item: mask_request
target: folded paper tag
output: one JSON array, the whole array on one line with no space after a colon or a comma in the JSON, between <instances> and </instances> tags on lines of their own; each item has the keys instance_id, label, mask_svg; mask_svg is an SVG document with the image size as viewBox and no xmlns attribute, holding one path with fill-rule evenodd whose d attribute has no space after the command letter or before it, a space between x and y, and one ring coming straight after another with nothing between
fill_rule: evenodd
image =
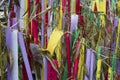
<instances>
[{"instance_id":1,"label":"folded paper tag","mask_svg":"<svg viewBox=\"0 0 120 80\"><path fill-rule=\"evenodd\" d=\"M93 11L98 12L96 11L101 12L103 12L101 13L106 14L106 0L93 0L92 3L92 11L95 12Z\"/></svg>"},{"instance_id":2,"label":"folded paper tag","mask_svg":"<svg viewBox=\"0 0 120 80\"><path fill-rule=\"evenodd\" d=\"M102 14L106 14L106 0L99 0L99 11L102 12L104 13Z\"/></svg>"},{"instance_id":3,"label":"folded paper tag","mask_svg":"<svg viewBox=\"0 0 120 80\"><path fill-rule=\"evenodd\" d=\"M97 0L93 0L92 3L92 10L93 12L96 11L94 12L98 11L99 7L99 1Z\"/></svg>"},{"instance_id":4,"label":"folded paper tag","mask_svg":"<svg viewBox=\"0 0 120 80\"><path fill-rule=\"evenodd\" d=\"M63 31L56 28L55 28L52 33L49 40L48 45L48 47L47 48L51 55L53 55L55 49L63 34Z\"/></svg>"}]
</instances>

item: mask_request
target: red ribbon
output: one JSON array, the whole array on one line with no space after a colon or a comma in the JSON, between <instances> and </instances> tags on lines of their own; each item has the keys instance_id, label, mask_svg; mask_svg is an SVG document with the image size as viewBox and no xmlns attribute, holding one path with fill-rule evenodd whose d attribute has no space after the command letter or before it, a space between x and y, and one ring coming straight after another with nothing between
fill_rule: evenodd
<instances>
[{"instance_id":1,"label":"red ribbon","mask_svg":"<svg viewBox=\"0 0 120 80\"><path fill-rule=\"evenodd\" d=\"M15 12L14 11L14 2L12 2L12 6L10 14L10 26L14 25L13 24L13 18L17 17L16 16Z\"/></svg>"},{"instance_id":2,"label":"red ribbon","mask_svg":"<svg viewBox=\"0 0 120 80\"><path fill-rule=\"evenodd\" d=\"M76 13L78 16L81 11L80 0L76 0Z\"/></svg>"},{"instance_id":3,"label":"red ribbon","mask_svg":"<svg viewBox=\"0 0 120 80\"><path fill-rule=\"evenodd\" d=\"M26 70L24 62L22 64L22 68L23 80L28 80L28 76Z\"/></svg>"},{"instance_id":4,"label":"red ribbon","mask_svg":"<svg viewBox=\"0 0 120 80\"><path fill-rule=\"evenodd\" d=\"M67 0L62 0L62 11L64 14L66 3Z\"/></svg>"},{"instance_id":5,"label":"red ribbon","mask_svg":"<svg viewBox=\"0 0 120 80\"><path fill-rule=\"evenodd\" d=\"M34 43L37 44L38 44L38 21L37 21L33 19L32 22L32 32L34 40Z\"/></svg>"},{"instance_id":6,"label":"red ribbon","mask_svg":"<svg viewBox=\"0 0 120 80\"><path fill-rule=\"evenodd\" d=\"M73 77L76 78L77 77L78 69L78 65L79 63L80 53L75 60L74 63L74 64ZM76 42L76 52L79 46L80 42L78 42L80 41Z\"/></svg>"},{"instance_id":7,"label":"red ribbon","mask_svg":"<svg viewBox=\"0 0 120 80\"><path fill-rule=\"evenodd\" d=\"M44 30L45 36L45 45L47 49L48 39L47 33L48 25L48 11L45 15L45 32ZM48 5L48 4L47 3L47 5Z\"/></svg>"},{"instance_id":8,"label":"red ribbon","mask_svg":"<svg viewBox=\"0 0 120 80\"><path fill-rule=\"evenodd\" d=\"M58 80L57 77L57 73L53 68L50 62L48 62L48 76L47 80ZM58 68L58 62L59 61L55 60L53 62L56 68Z\"/></svg>"},{"instance_id":9,"label":"red ribbon","mask_svg":"<svg viewBox=\"0 0 120 80\"><path fill-rule=\"evenodd\" d=\"M65 36L66 43L66 47L67 57L68 71L68 76L70 79L71 75L71 62L70 49L70 34L67 33ZM68 15L67 13L68 17L68 21L67 30L70 31L70 15L71 17L70 10L70 0L67 0L67 4L66 4Z\"/></svg>"},{"instance_id":10,"label":"red ribbon","mask_svg":"<svg viewBox=\"0 0 120 80\"><path fill-rule=\"evenodd\" d=\"M70 35L68 34L66 34L66 46L67 58L68 70L68 77L71 77L71 63L70 50Z\"/></svg>"},{"instance_id":11,"label":"red ribbon","mask_svg":"<svg viewBox=\"0 0 120 80\"><path fill-rule=\"evenodd\" d=\"M28 0L28 20L30 17L30 0ZM31 23L28 23L28 34L31 34Z\"/></svg>"}]
</instances>

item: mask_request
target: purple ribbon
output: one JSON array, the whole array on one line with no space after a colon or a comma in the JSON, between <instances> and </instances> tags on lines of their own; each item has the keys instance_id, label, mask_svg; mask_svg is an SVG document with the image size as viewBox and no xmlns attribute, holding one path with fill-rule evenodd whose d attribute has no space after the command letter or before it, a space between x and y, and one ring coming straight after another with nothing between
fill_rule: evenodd
<instances>
[{"instance_id":1,"label":"purple ribbon","mask_svg":"<svg viewBox=\"0 0 120 80\"><path fill-rule=\"evenodd\" d=\"M118 25L118 17L115 17L113 21L114 21L114 27L117 27Z\"/></svg>"},{"instance_id":2,"label":"purple ribbon","mask_svg":"<svg viewBox=\"0 0 120 80\"><path fill-rule=\"evenodd\" d=\"M6 43L8 50L11 50L11 33L10 28L6 28Z\"/></svg>"},{"instance_id":3,"label":"purple ribbon","mask_svg":"<svg viewBox=\"0 0 120 80\"><path fill-rule=\"evenodd\" d=\"M13 57L13 63L14 61L13 66L13 67L11 71L11 74L12 80L19 80L18 77L18 34L17 36L18 31L13 29L11 32L11 49Z\"/></svg>"},{"instance_id":4,"label":"purple ribbon","mask_svg":"<svg viewBox=\"0 0 120 80\"><path fill-rule=\"evenodd\" d=\"M86 60L86 65L88 73L90 74L90 70L91 62L91 50L89 49L87 49ZM86 76L85 75L85 80L89 80L90 79Z\"/></svg>"},{"instance_id":5,"label":"purple ribbon","mask_svg":"<svg viewBox=\"0 0 120 80\"><path fill-rule=\"evenodd\" d=\"M118 67L117 72L118 70L118 74L120 77L120 60L118 60Z\"/></svg>"},{"instance_id":6,"label":"purple ribbon","mask_svg":"<svg viewBox=\"0 0 120 80\"><path fill-rule=\"evenodd\" d=\"M41 45L44 46L44 16L42 16L42 23L41 30L42 28L41 32L42 30L41 35ZM42 4L41 2L42 6L42 12L44 9L44 0L42 0Z\"/></svg>"},{"instance_id":7,"label":"purple ribbon","mask_svg":"<svg viewBox=\"0 0 120 80\"><path fill-rule=\"evenodd\" d=\"M7 76L7 80L11 80L10 69L10 64L8 64L7 70L8 68Z\"/></svg>"},{"instance_id":8,"label":"purple ribbon","mask_svg":"<svg viewBox=\"0 0 120 80\"><path fill-rule=\"evenodd\" d=\"M96 60L94 54L92 50L90 50L91 57L90 68L90 74L89 72L90 76L90 80L91 80L95 79L93 78L94 74L93 74L96 66L95 61Z\"/></svg>"},{"instance_id":9,"label":"purple ribbon","mask_svg":"<svg viewBox=\"0 0 120 80\"><path fill-rule=\"evenodd\" d=\"M26 50L24 41L23 36L24 35L20 32L19 31L18 36L19 42L22 54L23 60L25 64L26 72L27 70L28 78L29 80L33 80L32 74L28 60L28 58Z\"/></svg>"},{"instance_id":10,"label":"purple ribbon","mask_svg":"<svg viewBox=\"0 0 120 80\"><path fill-rule=\"evenodd\" d=\"M73 14L72 16L71 14L71 26L70 31L72 34L73 30L77 29L78 19L78 15Z\"/></svg>"},{"instance_id":11,"label":"purple ribbon","mask_svg":"<svg viewBox=\"0 0 120 80\"><path fill-rule=\"evenodd\" d=\"M17 20L17 18L13 18L12 21L12 23L13 25L16 24ZM18 29L18 25L17 25L13 26L13 28L14 29Z\"/></svg>"},{"instance_id":12,"label":"purple ribbon","mask_svg":"<svg viewBox=\"0 0 120 80\"><path fill-rule=\"evenodd\" d=\"M44 16L42 16L42 22L43 20L41 28L42 29L41 32L41 44L43 48L44 44ZM47 60L44 56L43 60L44 66L44 80L47 80ZM42 0L42 4L41 2L42 6L42 12L44 9L44 0Z\"/></svg>"}]
</instances>

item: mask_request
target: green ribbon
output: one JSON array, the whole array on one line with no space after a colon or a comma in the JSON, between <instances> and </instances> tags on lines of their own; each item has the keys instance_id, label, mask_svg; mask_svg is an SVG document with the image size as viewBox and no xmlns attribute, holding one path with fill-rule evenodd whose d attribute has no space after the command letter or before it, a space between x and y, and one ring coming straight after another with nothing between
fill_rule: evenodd
<instances>
[{"instance_id":1,"label":"green ribbon","mask_svg":"<svg viewBox=\"0 0 120 80\"><path fill-rule=\"evenodd\" d=\"M72 37L72 50L75 46L75 44L79 36L80 30L73 30Z\"/></svg>"},{"instance_id":2,"label":"green ribbon","mask_svg":"<svg viewBox=\"0 0 120 80\"><path fill-rule=\"evenodd\" d=\"M101 46L98 46L98 53L97 58L100 59L101 51Z\"/></svg>"},{"instance_id":3,"label":"green ribbon","mask_svg":"<svg viewBox=\"0 0 120 80\"><path fill-rule=\"evenodd\" d=\"M116 65L117 61L116 63L117 57L117 55L115 54L113 54L112 59L112 80L114 80L116 68Z\"/></svg>"},{"instance_id":4,"label":"green ribbon","mask_svg":"<svg viewBox=\"0 0 120 80\"><path fill-rule=\"evenodd\" d=\"M97 23L98 28L100 28L100 14L98 14Z\"/></svg>"},{"instance_id":5,"label":"green ribbon","mask_svg":"<svg viewBox=\"0 0 120 80\"><path fill-rule=\"evenodd\" d=\"M68 75L67 77L68 74L67 71L68 70L67 67L68 69L67 62L64 69L64 71L63 75L62 80L67 80Z\"/></svg>"},{"instance_id":6,"label":"green ribbon","mask_svg":"<svg viewBox=\"0 0 120 80\"><path fill-rule=\"evenodd\" d=\"M113 10L116 10L116 5L115 0L112 0L112 6Z\"/></svg>"},{"instance_id":7,"label":"green ribbon","mask_svg":"<svg viewBox=\"0 0 120 80\"><path fill-rule=\"evenodd\" d=\"M88 14L90 22L94 21L93 20L92 15L93 17L92 12L88 12L90 13Z\"/></svg>"},{"instance_id":8,"label":"green ribbon","mask_svg":"<svg viewBox=\"0 0 120 80\"><path fill-rule=\"evenodd\" d=\"M53 10L54 8L53 12L53 16L52 27L56 27L56 18L57 14L56 10L57 4L55 0L53 3Z\"/></svg>"}]
</instances>

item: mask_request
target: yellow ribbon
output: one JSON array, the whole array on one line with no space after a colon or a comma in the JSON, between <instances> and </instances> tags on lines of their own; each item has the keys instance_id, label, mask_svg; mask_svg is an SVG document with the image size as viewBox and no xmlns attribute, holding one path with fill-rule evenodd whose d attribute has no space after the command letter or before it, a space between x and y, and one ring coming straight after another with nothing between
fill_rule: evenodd
<instances>
[{"instance_id":1,"label":"yellow ribbon","mask_svg":"<svg viewBox=\"0 0 120 80\"><path fill-rule=\"evenodd\" d=\"M44 65L42 65L43 67L42 66L41 76L41 80L44 80Z\"/></svg>"},{"instance_id":2,"label":"yellow ribbon","mask_svg":"<svg viewBox=\"0 0 120 80\"><path fill-rule=\"evenodd\" d=\"M96 80L100 80L101 67L102 59L98 59L97 64L97 69L96 76Z\"/></svg>"},{"instance_id":3,"label":"yellow ribbon","mask_svg":"<svg viewBox=\"0 0 120 80\"><path fill-rule=\"evenodd\" d=\"M112 69L113 68L109 67L108 72L108 80L112 80Z\"/></svg>"},{"instance_id":4,"label":"yellow ribbon","mask_svg":"<svg viewBox=\"0 0 120 80\"><path fill-rule=\"evenodd\" d=\"M120 8L120 1L117 2L117 7Z\"/></svg>"},{"instance_id":5,"label":"yellow ribbon","mask_svg":"<svg viewBox=\"0 0 120 80\"><path fill-rule=\"evenodd\" d=\"M100 30L98 41L96 47L96 51L97 51L99 43L101 39L101 32Z\"/></svg>"},{"instance_id":6,"label":"yellow ribbon","mask_svg":"<svg viewBox=\"0 0 120 80\"><path fill-rule=\"evenodd\" d=\"M25 32L27 32L28 23L28 0L25 0L25 10L26 14L25 15L24 22L25 20L24 24L25 28ZM27 11L27 12L26 12L26 11Z\"/></svg>"},{"instance_id":7,"label":"yellow ribbon","mask_svg":"<svg viewBox=\"0 0 120 80\"><path fill-rule=\"evenodd\" d=\"M85 53L84 55L85 51L85 45L83 44L81 45L80 56L78 67L78 74L77 76L80 80L84 80L84 59ZM83 38L82 41L84 43L85 42L85 38Z\"/></svg>"},{"instance_id":8,"label":"yellow ribbon","mask_svg":"<svg viewBox=\"0 0 120 80\"><path fill-rule=\"evenodd\" d=\"M100 15L100 18L102 27L104 27L105 23L105 19L104 15Z\"/></svg>"},{"instance_id":9,"label":"yellow ribbon","mask_svg":"<svg viewBox=\"0 0 120 80\"><path fill-rule=\"evenodd\" d=\"M71 7L71 13L74 14L76 13L76 0L71 0L71 4L72 2Z\"/></svg>"},{"instance_id":10,"label":"yellow ribbon","mask_svg":"<svg viewBox=\"0 0 120 80\"><path fill-rule=\"evenodd\" d=\"M58 67L60 67L61 63L60 65L61 61L61 57L62 51L62 41L61 38L56 48L56 54L58 62ZM61 31L62 29L62 0L60 2L60 7L59 16L59 20L58 27Z\"/></svg>"},{"instance_id":11,"label":"yellow ribbon","mask_svg":"<svg viewBox=\"0 0 120 80\"><path fill-rule=\"evenodd\" d=\"M63 31L58 29L59 28L55 28L52 33L48 42L48 45L47 50L51 53L49 54L53 55L54 51L58 44L63 34Z\"/></svg>"},{"instance_id":12,"label":"yellow ribbon","mask_svg":"<svg viewBox=\"0 0 120 80\"><path fill-rule=\"evenodd\" d=\"M120 20L119 18L118 29L118 33L116 37L117 37L116 42L115 54L116 52L117 54L119 42L120 32Z\"/></svg>"}]
</instances>

